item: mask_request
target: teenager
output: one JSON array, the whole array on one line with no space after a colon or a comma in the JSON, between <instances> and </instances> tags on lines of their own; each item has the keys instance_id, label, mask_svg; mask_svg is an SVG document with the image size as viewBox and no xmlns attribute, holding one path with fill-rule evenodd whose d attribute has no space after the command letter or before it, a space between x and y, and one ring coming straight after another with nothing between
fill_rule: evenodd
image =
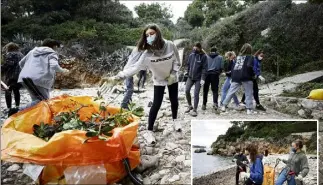
<instances>
[{"instance_id":1,"label":"teenager","mask_svg":"<svg viewBox=\"0 0 323 185\"><path fill-rule=\"evenodd\" d=\"M253 95L254 99L256 102L256 108L257 110L266 111L266 110L260 103L259 96L258 79L263 83L265 82L265 78L261 76L261 63L263 59L264 55L263 50L259 49L254 55L254 67L253 67L256 77L253 81ZM242 98L241 103L243 105L245 105L245 93Z\"/></svg>"},{"instance_id":2,"label":"teenager","mask_svg":"<svg viewBox=\"0 0 323 185\"><path fill-rule=\"evenodd\" d=\"M213 108L217 110L218 108L218 97L219 81L219 77L223 70L224 65L223 61L223 57L217 53L217 48L213 46L209 55L207 55L207 63L208 65L206 74L205 83L203 87L203 101L202 110L206 110L207 98L210 85L211 85L211 89L213 94Z\"/></svg>"},{"instance_id":3,"label":"teenager","mask_svg":"<svg viewBox=\"0 0 323 185\"><path fill-rule=\"evenodd\" d=\"M236 154L234 156L234 160L232 161L235 161L237 165L236 174L236 185L239 185L239 177L241 172L246 172L246 168L247 166L245 165L249 163L247 158L241 150L240 148L236 148Z\"/></svg>"},{"instance_id":4,"label":"teenager","mask_svg":"<svg viewBox=\"0 0 323 185\"><path fill-rule=\"evenodd\" d=\"M291 153L288 159L288 160L283 159L279 159L286 164L285 168L281 171L277 180L275 184L278 185L283 185L286 180L288 185L296 185L296 181L303 181L304 177L306 177L309 171L309 167L307 158L306 154L302 150L303 146L303 142L301 140L297 140L292 143Z\"/></svg>"},{"instance_id":5,"label":"teenager","mask_svg":"<svg viewBox=\"0 0 323 185\"><path fill-rule=\"evenodd\" d=\"M228 94L227 94L222 106L221 110L225 112L227 106L236 92L238 91L241 86L243 86L245 91L246 97L246 102L247 114L252 114L253 112L253 101L252 97L253 93L253 84L252 80L253 80L255 75L253 69L253 64L254 58L251 54L252 50L252 46L247 43L242 46L240 53L234 66L232 72L232 81Z\"/></svg>"},{"instance_id":6,"label":"teenager","mask_svg":"<svg viewBox=\"0 0 323 185\"><path fill-rule=\"evenodd\" d=\"M224 64L224 70L226 77L225 81L222 87L221 101L220 105L222 106L227 94L228 90L230 89L231 83L232 77L231 79L232 72L231 72L235 63L236 57L236 56L235 52L231 51L225 53L226 62ZM236 107L239 107L239 101L236 95L234 93L233 98L234 102Z\"/></svg>"},{"instance_id":7,"label":"teenager","mask_svg":"<svg viewBox=\"0 0 323 185\"><path fill-rule=\"evenodd\" d=\"M141 70L139 73L139 78L137 86L138 86L138 92L140 88L140 83L142 80L142 86L141 86L143 90L145 87L145 85L144 87L146 80L147 74L147 70Z\"/></svg>"},{"instance_id":8,"label":"teenager","mask_svg":"<svg viewBox=\"0 0 323 185\"><path fill-rule=\"evenodd\" d=\"M19 109L20 103L20 92L21 84L18 83L18 79L20 71L19 61L24 57L22 53L19 51L19 47L16 43L10 42L5 46L6 50L6 52L4 55L4 62L1 66L1 73L3 77L3 82L9 87L5 92L5 96L6 104L9 111L12 107L12 92L14 95L14 97L16 109Z\"/></svg>"},{"instance_id":9,"label":"teenager","mask_svg":"<svg viewBox=\"0 0 323 185\"><path fill-rule=\"evenodd\" d=\"M257 149L257 148L254 144L250 144L246 149L246 152L248 156L249 154L250 164L250 173L242 172L241 173L241 177L246 179L245 185L262 185L263 181L264 171L262 160L262 155L259 155Z\"/></svg>"},{"instance_id":10,"label":"teenager","mask_svg":"<svg viewBox=\"0 0 323 185\"><path fill-rule=\"evenodd\" d=\"M172 116L175 128L176 128L176 124L180 123L176 121L178 110L178 72L180 68L180 60L178 51L174 43L163 38L160 30L158 26L154 24L155 25L149 25L144 29L141 37L137 45L138 50L143 53L138 62L134 63L127 68L120 72L114 77L103 78L101 82L107 82L102 85L107 86L110 84L115 84L126 77L130 77L134 75L140 71L148 68L152 73L154 85L154 96L152 106L149 113L148 124L148 131L144 134L147 144L154 145L156 142L154 135L153 128L157 115L162 103L165 89L166 85L168 87L169 97L171 104Z\"/></svg>"},{"instance_id":11,"label":"teenager","mask_svg":"<svg viewBox=\"0 0 323 185\"><path fill-rule=\"evenodd\" d=\"M60 42L56 41L52 39L45 39L43 42L41 47L36 47L29 52L19 63L21 68L21 72L19 76L18 82L23 84L29 93L33 102L25 107L26 108L35 104L39 102L39 100L32 90L27 87L23 82L23 78L30 78L36 86L37 89L42 95L45 99L50 99L50 91L54 83L56 72L61 72L66 73L70 71L60 67L58 61L58 55L55 50L60 46Z\"/></svg>"},{"instance_id":12,"label":"teenager","mask_svg":"<svg viewBox=\"0 0 323 185\"><path fill-rule=\"evenodd\" d=\"M186 82L186 87L185 92L188 105L188 107L185 113L189 113L192 109L191 116L196 117L197 115L197 109L199 101L199 95L201 86L203 86L205 82L207 66L207 57L205 53L202 49L202 47L200 43L196 43L193 48L193 52L189 55L187 63L188 71L188 78ZM194 106L193 108L191 98L191 94L190 92L193 85L195 85L194 90Z\"/></svg>"}]
</instances>

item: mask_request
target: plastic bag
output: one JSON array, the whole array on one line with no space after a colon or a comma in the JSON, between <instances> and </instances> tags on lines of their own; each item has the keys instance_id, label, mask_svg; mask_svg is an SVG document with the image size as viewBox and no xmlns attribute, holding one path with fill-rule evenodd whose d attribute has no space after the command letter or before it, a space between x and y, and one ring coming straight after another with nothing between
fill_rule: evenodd
<instances>
[{"instance_id":1,"label":"plastic bag","mask_svg":"<svg viewBox=\"0 0 323 185\"><path fill-rule=\"evenodd\" d=\"M261 185L274 185L275 181L275 170L274 168L267 165L264 165L264 175L263 184Z\"/></svg>"},{"instance_id":2,"label":"plastic bag","mask_svg":"<svg viewBox=\"0 0 323 185\"><path fill-rule=\"evenodd\" d=\"M323 100L323 89L316 89L311 91L309 96L307 97L308 99L319 100Z\"/></svg>"},{"instance_id":3,"label":"plastic bag","mask_svg":"<svg viewBox=\"0 0 323 185\"><path fill-rule=\"evenodd\" d=\"M64 174L66 182L66 184L71 184L75 185L82 184L95 184L97 185L102 184L106 185L107 180L106 177L106 170L104 165L100 165L80 166L72 166L65 169Z\"/></svg>"},{"instance_id":4,"label":"plastic bag","mask_svg":"<svg viewBox=\"0 0 323 185\"><path fill-rule=\"evenodd\" d=\"M63 175L65 169L71 166L84 166L101 164L103 163L107 172L106 178L108 183L113 183L123 178L127 174L122 163L122 159L129 158L131 169L133 169L140 164L140 152L138 146L134 145L134 141L137 136L138 124L139 118L134 116L128 118L130 122L127 126L116 128L112 131L112 135L106 142L95 138L87 143L83 143L86 138L85 131L77 130L70 130L57 133L47 142L33 135L33 125L42 123L51 123L54 116L62 112L70 111L80 107L80 104L87 105L78 112L81 120L85 121L89 119L94 112L99 112L100 102L94 101L92 97L84 96L72 96L64 95L49 100L45 102L43 101L34 106L24 110L12 116L5 121L1 131L1 159L8 162L25 163L31 163L45 166L40 176L39 180L44 184L52 181L57 182ZM103 114L108 114L112 115L118 113L120 108L108 106Z\"/></svg>"},{"instance_id":5,"label":"plastic bag","mask_svg":"<svg viewBox=\"0 0 323 185\"><path fill-rule=\"evenodd\" d=\"M23 173L27 175L32 179L35 181L37 181L44 167L44 166L37 165L31 164L26 164L24 165L24 169Z\"/></svg>"}]
</instances>

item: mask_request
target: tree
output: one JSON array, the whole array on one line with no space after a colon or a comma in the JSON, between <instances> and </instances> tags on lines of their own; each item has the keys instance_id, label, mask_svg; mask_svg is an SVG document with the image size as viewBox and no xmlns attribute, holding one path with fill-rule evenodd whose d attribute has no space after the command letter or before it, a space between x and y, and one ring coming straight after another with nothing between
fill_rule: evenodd
<instances>
[{"instance_id":1,"label":"tree","mask_svg":"<svg viewBox=\"0 0 323 185\"><path fill-rule=\"evenodd\" d=\"M153 21L151 20L161 19L168 20L173 17L173 16L169 6L168 8L165 4L154 3L150 4L141 3L141 4L135 7L135 11L139 17L141 19L148 20Z\"/></svg>"},{"instance_id":2,"label":"tree","mask_svg":"<svg viewBox=\"0 0 323 185\"><path fill-rule=\"evenodd\" d=\"M204 13L203 12L204 2L201 0L196 0L191 4L190 4L184 14L184 19L193 27L200 27L202 26L205 19Z\"/></svg>"}]
</instances>

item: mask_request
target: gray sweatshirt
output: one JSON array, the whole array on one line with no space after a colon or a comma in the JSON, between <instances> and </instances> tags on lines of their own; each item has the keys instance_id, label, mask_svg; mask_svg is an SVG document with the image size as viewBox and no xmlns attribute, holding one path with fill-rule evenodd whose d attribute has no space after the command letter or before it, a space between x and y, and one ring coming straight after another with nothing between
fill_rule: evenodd
<instances>
[{"instance_id":1,"label":"gray sweatshirt","mask_svg":"<svg viewBox=\"0 0 323 185\"><path fill-rule=\"evenodd\" d=\"M154 51L148 50L144 51L140 58L138 62L133 62L131 65L129 61L123 70L116 75L122 78L130 77L142 70L148 69L152 72L154 85L157 86L164 86L168 85L167 79L170 75L172 73L176 74L177 78L175 82L178 82L178 72L180 68L180 60L178 51L176 47L172 41L165 40L165 46L160 50Z\"/></svg>"},{"instance_id":2,"label":"gray sweatshirt","mask_svg":"<svg viewBox=\"0 0 323 185\"><path fill-rule=\"evenodd\" d=\"M286 165L286 167L289 167L291 171L295 172L297 176L298 174L302 175L302 177L304 177L308 174L309 170L308 161L306 156L304 152L302 150L301 152L293 153L291 153L288 159L289 160L283 160L283 161Z\"/></svg>"},{"instance_id":3,"label":"gray sweatshirt","mask_svg":"<svg viewBox=\"0 0 323 185\"><path fill-rule=\"evenodd\" d=\"M58 63L58 54L52 48L48 47L36 47L28 53L19 63L21 69L22 69L19 76L18 82L21 83L23 82L22 78L31 78L36 86L39 86L44 88L49 89L53 86L56 72L63 72L63 68L60 67Z\"/></svg>"}]
</instances>

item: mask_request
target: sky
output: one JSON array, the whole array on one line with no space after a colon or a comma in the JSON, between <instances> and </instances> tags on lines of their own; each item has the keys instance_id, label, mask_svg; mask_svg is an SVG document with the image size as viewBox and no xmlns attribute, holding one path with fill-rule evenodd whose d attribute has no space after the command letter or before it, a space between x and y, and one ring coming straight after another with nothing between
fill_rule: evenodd
<instances>
[{"instance_id":1,"label":"sky","mask_svg":"<svg viewBox=\"0 0 323 185\"><path fill-rule=\"evenodd\" d=\"M145 3L150 4L156 2L161 3L165 3L166 6L170 6L173 16L172 20L175 25L179 17L184 17L184 13L190 3L192 3L192 1L191 0L173 1L161 1L157 0L153 1L146 1L128 0L120 0L120 3L124 4L126 6L132 11L134 16L137 17L137 16L134 10L134 7L141 4L141 3Z\"/></svg>"},{"instance_id":2,"label":"sky","mask_svg":"<svg viewBox=\"0 0 323 185\"><path fill-rule=\"evenodd\" d=\"M192 120L191 125L192 132L191 141L192 145L200 145L210 147L212 143L216 140L219 135L225 134L228 129L231 125L230 121L214 120Z\"/></svg>"}]
</instances>

